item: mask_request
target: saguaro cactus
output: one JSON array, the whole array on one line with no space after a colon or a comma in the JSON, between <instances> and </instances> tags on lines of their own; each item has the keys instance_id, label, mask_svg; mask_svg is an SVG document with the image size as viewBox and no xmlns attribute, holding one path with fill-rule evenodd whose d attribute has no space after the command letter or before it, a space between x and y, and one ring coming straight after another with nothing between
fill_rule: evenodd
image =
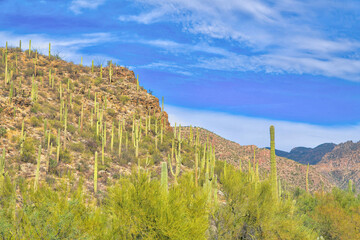
<instances>
[{"instance_id":1,"label":"saguaro cactus","mask_svg":"<svg viewBox=\"0 0 360 240\"><path fill-rule=\"evenodd\" d=\"M137 75L137 91L139 91L139 75Z\"/></svg>"},{"instance_id":2,"label":"saguaro cactus","mask_svg":"<svg viewBox=\"0 0 360 240\"><path fill-rule=\"evenodd\" d=\"M161 186L163 193L167 193L168 191L168 173L167 164L166 162L162 162L161 175Z\"/></svg>"},{"instance_id":3,"label":"saguaro cactus","mask_svg":"<svg viewBox=\"0 0 360 240\"><path fill-rule=\"evenodd\" d=\"M161 110L163 114L164 110L164 97L162 97L162 110Z\"/></svg>"},{"instance_id":4,"label":"saguaro cactus","mask_svg":"<svg viewBox=\"0 0 360 240\"><path fill-rule=\"evenodd\" d=\"M34 190L37 191L39 179L40 164L41 152L41 145L39 145L38 154L37 162L36 175L34 185Z\"/></svg>"},{"instance_id":5,"label":"saguaro cactus","mask_svg":"<svg viewBox=\"0 0 360 240\"><path fill-rule=\"evenodd\" d=\"M111 138L111 145L110 143L111 152L113 152L114 138L114 122L112 122Z\"/></svg>"},{"instance_id":6,"label":"saguaro cactus","mask_svg":"<svg viewBox=\"0 0 360 240\"><path fill-rule=\"evenodd\" d=\"M194 173L195 177L194 175L195 179L195 185L197 188L198 184L198 179L199 163L199 156L197 151L195 147L195 170L194 168L195 175Z\"/></svg>"},{"instance_id":7,"label":"saguaro cactus","mask_svg":"<svg viewBox=\"0 0 360 240\"><path fill-rule=\"evenodd\" d=\"M0 186L2 189L3 179L4 181L5 165L5 148L3 148L2 155L1 157L0 155Z\"/></svg>"},{"instance_id":8,"label":"saguaro cactus","mask_svg":"<svg viewBox=\"0 0 360 240\"><path fill-rule=\"evenodd\" d=\"M49 43L49 60L51 57L51 43Z\"/></svg>"},{"instance_id":9,"label":"saguaro cactus","mask_svg":"<svg viewBox=\"0 0 360 240\"><path fill-rule=\"evenodd\" d=\"M57 159L56 157L57 163L59 162L60 152L60 143L61 145L60 140L60 128L58 129L57 142Z\"/></svg>"},{"instance_id":10,"label":"saguaro cactus","mask_svg":"<svg viewBox=\"0 0 360 240\"><path fill-rule=\"evenodd\" d=\"M109 68L109 81L112 82L112 61L110 61Z\"/></svg>"},{"instance_id":11,"label":"saguaro cactus","mask_svg":"<svg viewBox=\"0 0 360 240\"><path fill-rule=\"evenodd\" d=\"M180 172L181 160L181 154L179 150L178 152L175 148L175 154L176 164L175 173L172 168L171 158L169 156L168 158L170 171L172 175L173 175L175 180L175 184L177 184L177 178Z\"/></svg>"},{"instance_id":12,"label":"saguaro cactus","mask_svg":"<svg viewBox=\"0 0 360 240\"><path fill-rule=\"evenodd\" d=\"M30 58L31 50L31 40L29 40L29 51L28 52Z\"/></svg>"},{"instance_id":13,"label":"saguaro cactus","mask_svg":"<svg viewBox=\"0 0 360 240\"><path fill-rule=\"evenodd\" d=\"M275 130L273 125L271 125L270 128L270 152L271 159L270 160L271 167L271 171L270 175L272 188L274 196L278 196L277 176L276 158L275 151Z\"/></svg>"},{"instance_id":14,"label":"saguaro cactus","mask_svg":"<svg viewBox=\"0 0 360 240\"><path fill-rule=\"evenodd\" d=\"M121 157L122 141L122 134L123 128L122 130L121 120L119 120L119 127L118 131L119 145L118 149L119 155L119 157Z\"/></svg>"},{"instance_id":15,"label":"saguaro cactus","mask_svg":"<svg viewBox=\"0 0 360 240\"><path fill-rule=\"evenodd\" d=\"M94 169L94 191L96 194L97 190L97 175L98 165L97 156L98 154L96 150L95 154L95 158Z\"/></svg>"},{"instance_id":16,"label":"saguaro cactus","mask_svg":"<svg viewBox=\"0 0 360 240\"><path fill-rule=\"evenodd\" d=\"M353 193L353 181L350 179L348 183L348 191L349 193Z\"/></svg>"}]
</instances>

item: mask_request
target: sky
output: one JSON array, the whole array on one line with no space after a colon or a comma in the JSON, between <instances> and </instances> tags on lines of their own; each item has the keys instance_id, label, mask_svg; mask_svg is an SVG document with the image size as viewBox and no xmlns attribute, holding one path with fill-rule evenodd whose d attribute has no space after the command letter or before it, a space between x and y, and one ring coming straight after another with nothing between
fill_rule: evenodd
<instances>
[{"instance_id":1,"label":"sky","mask_svg":"<svg viewBox=\"0 0 360 240\"><path fill-rule=\"evenodd\" d=\"M360 3L353 0L278 0L274 1L266 0L113 0L0 0L0 45L4 46L7 40L11 46L17 46L21 38L24 48L27 41L32 39L32 47L47 54L48 42L52 43L52 51L64 59L78 64L82 56L85 64L90 64L93 59L96 64L105 64L109 60L129 68L139 75L140 84L159 98L164 97L170 122L204 127L226 138L244 145L254 144L260 147L269 147L269 125L274 124L276 131L276 149L287 150L298 146L313 147L325 142L341 143L348 140L359 141L360 131Z\"/></svg>"}]
</instances>

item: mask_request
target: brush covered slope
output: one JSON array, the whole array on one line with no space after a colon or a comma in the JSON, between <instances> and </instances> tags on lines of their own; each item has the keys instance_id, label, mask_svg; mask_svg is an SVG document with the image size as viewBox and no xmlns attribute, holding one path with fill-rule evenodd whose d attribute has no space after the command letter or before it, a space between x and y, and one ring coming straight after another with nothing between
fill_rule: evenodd
<instances>
[{"instance_id":1,"label":"brush covered slope","mask_svg":"<svg viewBox=\"0 0 360 240\"><path fill-rule=\"evenodd\" d=\"M276 151L278 156L283 156L301 163L308 163L313 164L313 168L327 178L339 188L346 189L350 180L353 181L354 186L358 191L360 188L360 175L358 170L360 167L360 142L346 141L348 142L337 144L329 143L325 143L313 148L297 147L293 149L289 153L282 151Z\"/></svg>"},{"instance_id":2,"label":"brush covered slope","mask_svg":"<svg viewBox=\"0 0 360 240\"><path fill-rule=\"evenodd\" d=\"M259 148L254 145L243 146L230 140L225 139L218 135L212 132L202 128L199 128L200 141L205 143L208 139L215 147L215 152L217 159L227 162L236 166L240 166L245 171L249 171L249 166L255 169L256 164L258 164L261 178L265 179L268 175L270 171L270 149L264 148ZM276 156L276 158L278 169L278 178L289 188L293 189L297 187L305 189L306 179L306 174L307 166L283 157ZM309 166L309 188L311 192L318 191L322 189L329 190L336 185L332 180L312 166ZM185 136L190 136L190 127L182 127Z\"/></svg>"},{"instance_id":3,"label":"brush covered slope","mask_svg":"<svg viewBox=\"0 0 360 240\"><path fill-rule=\"evenodd\" d=\"M0 75L0 231L1 239L317 239L360 239L357 229L359 225L360 199L354 192L351 183L347 191L336 189L330 192L316 192L311 195L308 181L309 171L305 174L307 192L299 188L293 191L285 187L277 174L282 172L283 165L276 163L279 158L265 153L260 165L267 159L271 178L264 174L257 163L248 169L217 160L215 143L208 141L198 132L186 138L182 129L170 128L166 113L160 108L158 99L144 90L132 71L109 62L108 67L96 66L87 67L66 62L51 55L50 48L48 57L31 50L31 42L28 50L24 51L20 48L1 48ZM272 136L271 145L275 144Z\"/></svg>"}]
</instances>

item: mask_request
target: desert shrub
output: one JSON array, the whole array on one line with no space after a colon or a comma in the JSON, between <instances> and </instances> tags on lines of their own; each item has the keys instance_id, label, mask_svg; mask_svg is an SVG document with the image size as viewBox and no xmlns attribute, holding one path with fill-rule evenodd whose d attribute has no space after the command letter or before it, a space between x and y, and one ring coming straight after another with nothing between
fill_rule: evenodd
<instances>
[{"instance_id":1,"label":"desert shrub","mask_svg":"<svg viewBox=\"0 0 360 240\"><path fill-rule=\"evenodd\" d=\"M42 119L37 118L36 116L32 116L30 119L30 122L31 126L36 127L38 127L42 125L43 123Z\"/></svg>"},{"instance_id":2,"label":"desert shrub","mask_svg":"<svg viewBox=\"0 0 360 240\"><path fill-rule=\"evenodd\" d=\"M102 78L98 77L94 79L94 83L97 87L98 86L103 82Z\"/></svg>"},{"instance_id":3,"label":"desert shrub","mask_svg":"<svg viewBox=\"0 0 360 240\"><path fill-rule=\"evenodd\" d=\"M59 161L64 162L62 163L67 163L67 164L72 162L72 157L71 152L67 149L61 149L59 155Z\"/></svg>"},{"instance_id":4,"label":"desert shrub","mask_svg":"<svg viewBox=\"0 0 360 240\"><path fill-rule=\"evenodd\" d=\"M26 162L33 163L37 162L35 160L35 142L31 137L27 137L23 143L23 149L22 153L20 157L21 161Z\"/></svg>"},{"instance_id":5,"label":"desert shrub","mask_svg":"<svg viewBox=\"0 0 360 240\"><path fill-rule=\"evenodd\" d=\"M124 105L131 99L129 97L125 95L120 95L122 96L118 97L118 100Z\"/></svg>"},{"instance_id":6,"label":"desert shrub","mask_svg":"<svg viewBox=\"0 0 360 240\"><path fill-rule=\"evenodd\" d=\"M162 193L159 181L148 181L148 177L145 173L139 176L133 174L128 178L121 178L117 184L109 189L109 196L105 201L105 210L111 224L109 231L104 237L107 239L119 238L117 239L205 239L206 233L208 226L208 218L206 202L207 196L199 188L195 188L194 185L188 176L181 179L181 184L170 188L167 197Z\"/></svg>"},{"instance_id":7,"label":"desert shrub","mask_svg":"<svg viewBox=\"0 0 360 240\"><path fill-rule=\"evenodd\" d=\"M72 151L79 152L83 152L85 149L84 144L81 142L73 142L71 143L70 143L69 147Z\"/></svg>"},{"instance_id":8,"label":"desert shrub","mask_svg":"<svg viewBox=\"0 0 360 240\"><path fill-rule=\"evenodd\" d=\"M2 127L0 127L0 137L5 137L6 136L6 132L7 132L6 128Z\"/></svg>"},{"instance_id":9,"label":"desert shrub","mask_svg":"<svg viewBox=\"0 0 360 240\"><path fill-rule=\"evenodd\" d=\"M68 124L67 129L68 132L72 134L74 134L76 132L77 128L72 124Z\"/></svg>"},{"instance_id":10,"label":"desert shrub","mask_svg":"<svg viewBox=\"0 0 360 240\"><path fill-rule=\"evenodd\" d=\"M298 215L294 213L295 207L294 202L290 199L274 199L272 194L270 181L266 180L256 183L256 191L254 182L250 180L248 175L234 169L228 165L226 178L223 174L221 180L224 194L227 204L220 207L216 213L214 219L217 226L217 231L215 236L222 236L222 239L250 239L255 237L257 239L316 239L317 234L310 228L304 226L303 221Z\"/></svg>"},{"instance_id":11,"label":"desert shrub","mask_svg":"<svg viewBox=\"0 0 360 240\"><path fill-rule=\"evenodd\" d=\"M28 68L24 71L24 76L26 77L30 77L34 75L35 73L34 72L34 68L32 67Z\"/></svg>"},{"instance_id":12,"label":"desert shrub","mask_svg":"<svg viewBox=\"0 0 360 240\"><path fill-rule=\"evenodd\" d=\"M111 108L109 108L107 109L107 113L110 117L114 118L116 115L117 114L115 110Z\"/></svg>"},{"instance_id":13,"label":"desert shrub","mask_svg":"<svg viewBox=\"0 0 360 240\"><path fill-rule=\"evenodd\" d=\"M39 111L40 105L37 103L33 104L33 105L30 110L32 113L37 113Z\"/></svg>"}]
</instances>

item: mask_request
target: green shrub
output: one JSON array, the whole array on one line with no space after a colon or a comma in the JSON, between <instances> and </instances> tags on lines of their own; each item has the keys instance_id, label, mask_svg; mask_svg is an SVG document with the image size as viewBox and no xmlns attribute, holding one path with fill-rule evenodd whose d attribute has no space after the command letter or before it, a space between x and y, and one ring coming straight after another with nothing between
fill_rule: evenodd
<instances>
[{"instance_id":1,"label":"green shrub","mask_svg":"<svg viewBox=\"0 0 360 240\"><path fill-rule=\"evenodd\" d=\"M40 118L39 120L36 116L32 116L30 119L30 122L31 126L36 127L38 127L42 125L43 123L42 119Z\"/></svg>"},{"instance_id":2,"label":"green shrub","mask_svg":"<svg viewBox=\"0 0 360 240\"><path fill-rule=\"evenodd\" d=\"M33 113L37 113L39 111L40 105L37 103L36 103L31 107L30 111Z\"/></svg>"},{"instance_id":3,"label":"green shrub","mask_svg":"<svg viewBox=\"0 0 360 240\"><path fill-rule=\"evenodd\" d=\"M114 118L116 115L117 114L115 110L111 108L109 108L107 109L107 113L110 117Z\"/></svg>"},{"instance_id":4,"label":"green shrub","mask_svg":"<svg viewBox=\"0 0 360 240\"><path fill-rule=\"evenodd\" d=\"M70 143L69 148L73 151L81 153L82 152L85 150L84 144L81 142L72 142L74 143Z\"/></svg>"},{"instance_id":5,"label":"green shrub","mask_svg":"<svg viewBox=\"0 0 360 240\"><path fill-rule=\"evenodd\" d=\"M72 162L72 157L71 152L67 149L63 150L60 150L60 152L59 156L60 160L58 160L64 163L68 163L67 164Z\"/></svg>"},{"instance_id":6,"label":"green shrub","mask_svg":"<svg viewBox=\"0 0 360 240\"><path fill-rule=\"evenodd\" d=\"M129 96L123 95L122 95L117 99L124 105L130 100Z\"/></svg>"},{"instance_id":7,"label":"green shrub","mask_svg":"<svg viewBox=\"0 0 360 240\"><path fill-rule=\"evenodd\" d=\"M0 137L5 137L7 132L6 128L2 127L0 127Z\"/></svg>"},{"instance_id":8,"label":"green shrub","mask_svg":"<svg viewBox=\"0 0 360 240\"><path fill-rule=\"evenodd\" d=\"M36 162L35 155L35 144L34 140L30 137L27 137L24 142L23 145L23 151L21 157L20 155L21 161L25 162L34 163Z\"/></svg>"}]
</instances>

